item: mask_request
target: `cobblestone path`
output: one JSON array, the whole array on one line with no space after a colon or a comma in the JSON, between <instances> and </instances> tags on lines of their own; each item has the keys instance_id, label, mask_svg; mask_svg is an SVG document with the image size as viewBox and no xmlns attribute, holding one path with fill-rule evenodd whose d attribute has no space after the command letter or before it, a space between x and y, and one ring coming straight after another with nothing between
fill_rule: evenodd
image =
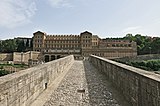
<instances>
[{"instance_id":1,"label":"cobblestone path","mask_svg":"<svg viewBox=\"0 0 160 106\"><path fill-rule=\"evenodd\" d=\"M109 82L107 82L105 75L99 72L87 61L75 61L73 65L67 74L62 81L57 89L52 93L50 99L43 105L46 106L129 106L123 99L120 95L111 88ZM116 95L113 94L116 93Z\"/></svg>"}]
</instances>

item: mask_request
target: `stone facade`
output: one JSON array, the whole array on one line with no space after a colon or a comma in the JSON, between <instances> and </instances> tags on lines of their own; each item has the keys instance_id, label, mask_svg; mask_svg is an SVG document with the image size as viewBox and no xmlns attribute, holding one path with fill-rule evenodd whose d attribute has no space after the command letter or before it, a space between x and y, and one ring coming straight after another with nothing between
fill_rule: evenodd
<instances>
[{"instance_id":1,"label":"stone facade","mask_svg":"<svg viewBox=\"0 0 160 106\"><path fill-rule=\"evenodd\" d=\"M30 51L26 52L21 52L7 53L0 53L0 61L1 63L5 63L9 61L13 61L13 63L18 64L25 63L23 64L28 64L28 62L31 58L32 61L41 61L42 60L42 56L40 52L33 51Z\"/></svg>"},{"instance_id":2,"label":"stone facade","mask_svg":"<svg viewBox=\"0 0 160 106\"><path fill-rule=\"evenodd\" d=\"M44 55L45 60L47 61L56 59L58 57L63 57L67 55L72 54L76 57L87 57L91 54L107 58L115 58L129 56L136 56L137 54L137 46L135 42L130 42L126 40L120 40L102 39L97 36L98 35L93 35L93 34L87 31L84 32L79 35L48 35L45 33L40 31L33 33L33 50L35 51L42 52Z\"/></svg>"},{"instance_id":3,"label":"stone facade","mask_svg":"<svg viewBox=\"0 0 160 106\"><path fill-rule=\"evenodd\" d=\"M72 64L74 60L73 56L70 56L44 64L34 67L15 73L0 77L0 106L30 106L31 103L46 89L47 89L47 85L48 86L57 78L63 73L69 69Z\"/></svg>"},{"instance_id":4,"label":"stone facade","mask_svg":"<svg viewBox=\"0 0 160 106\"><path fill-rule=\"evenodd\" d=\"M0 53L0 61L12 61L13 59L13 54L11 53Z\"/></svg>"},{"instance_id":5,"label":"stone facade","mask_svg":"<svg viewBox=\"0 0 160 106\"><path fill-rule=\"evenodd\" d=\"M23 53L18 52L14 52L13 55L13 62L16 63L21 63L28 64L29 59L34 60L39 60L40 62L41 58L41 53L40 52L30 51L28 52L21 52Z\"/></svg>"},{"instance_id":6,"label":"stone facade","mask_svg":"<svg viewBox=\"0 0 160 106\"><path fill-rule=\"evenodd\" d=\"M130 102L130 106L160 106L160 76L155 74L154 73L143 70L136 68L130 66L106 59L92 55L89 59L90 61L99 71L103 72L106 76L119 91L122 92L126 99L127 100Z\"/></svg>"}]
</instances>

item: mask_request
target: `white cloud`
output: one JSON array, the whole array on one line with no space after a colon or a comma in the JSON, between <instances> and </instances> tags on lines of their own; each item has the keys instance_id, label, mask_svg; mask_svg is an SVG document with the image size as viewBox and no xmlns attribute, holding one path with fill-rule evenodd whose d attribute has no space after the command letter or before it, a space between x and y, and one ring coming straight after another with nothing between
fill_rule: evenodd
<instances>
[{"instance_id":1,"label":"white cloud","mask_svg":"<svg viewBox=\"0 0 160 106\"><path fill-rule=\"evenodd\" d=\"M35 0L1 0L0 5L0 27L12 28L26 24L31 22L30 19L35 13L36 9L36 7Z\"/></svg>"},{"instance_id":2,"label":"white cloud","mask_svg":"<svg viewBox=\"0 0 160 106\"><path fill-rule=\"evenodd\" d=\"M136 26L134 27L128 27L122 30L123 33L129 33L134 32L138 32L142 30L141 28L143 27L139 26Z\"/></svg>"},{"instance_id":3,"label":"white cloud","mask_svg":"<svg viewBox=\"0 0 160 106\"><path fill-rule=\"evenodd\" d=\"M49 4L52 6L57 8L58 6L58 8L61 7L72 7L71 3L67 0L48 0Z\"/></svg>"}]
</instances>

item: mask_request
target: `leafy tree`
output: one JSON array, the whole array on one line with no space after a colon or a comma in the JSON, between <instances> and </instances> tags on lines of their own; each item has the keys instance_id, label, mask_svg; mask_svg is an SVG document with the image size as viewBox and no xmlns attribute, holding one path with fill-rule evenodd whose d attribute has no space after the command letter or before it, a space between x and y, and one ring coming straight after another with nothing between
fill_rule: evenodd
<instances>
[{"instance_id":1,"label":"leafy tree","mask_svg":"<svg viewBox=\"0 0 160 106\"><path fill-rule=\"evenodd\" d=\"M20 52L24 52L26 48L25 43L24 45L24 41L18 40L17 39L18 48L17 46L17 51Z\"/></svg>"},{"instance_id":2,"label":"leafy tree","mask_svg":"<svg viewBox=\"0 0 160 106\"><path fill-rule=\"evenodd\" d=\"M160 38L158 38L154 40L153 41L151 44L151 49L152 53L160 53L160 49L159 51L160 47Z\"/></svg>"},{"instance_id":3,"label":"leafy tree","mask_svg":"<svg viewBox=\"0 0 160 106\"><path fill-rule=\"evenodd\" d=\"M160 49L159 51L160 45L160 38L157 38L153 40L153 38L147 36L143 36L140 34L136 34L134 37L132 34L128 34L123 38L126 39L127 39L131 41L135 41L137 44L137 48L138 54L142 54L140 55L147 54L156 53L160 53Z\"/></svg>"},{"instance_id":4,"label":"leafy tree","mask_svg":"<svg viewBox=\"0 0 160 106\"><path fill-rule=\"evenodd\" d=\"M138 61L130 62L131 65L135 67L139 68L150 71L160 71L160 60L149 60L147 61L139 61L141 62Z\"/></svg>"},{"instance_id":5,"label":"leafy tree","mask_svg":"<svg viewBox=\"0 0 160 106\"><path fill-rule=\"evenodd\" d=\"M4 52L8 53L15 52L25 52L27 50L32 50L33 46L32 41L33 43L33 39L32 38L30 42L28 38L26 42L23 41L25 40L13 39L8 39L6 40L0 41L0 52Z\"/></svg>"},{"instance_id":6,"label":"leafy tree","mask_svg":"<svg viewBox=\"0 0 160 106\"><path fill-rule=\"evenodd\" d=\"M0 44L1 50L0 51L3 52L10 52L8 53L16 51L17 47L17 44L15 40L13 39L8 39L6 40L1 42L1 46Z\"/></svg>"},{"instance_id":7,"label":"leafy tree","mask_svg":"<svg viewBox=\"0 0 160 106\"><path fill-rule=\"evenodd\" d=\"M0 43L0 52L4 51L3 50L3 49L2 46L3 48L2 42L1 40Z\"/></svg>"},{"instance_id":8,"label":"leafy tree","mask_svg":"<svg viewBox=\"0 0 160 106\"><path fill-rule=\"evenodd\" d=\"M124 39L132 41L134 41L134 36L131 34L127 34L124 38Z\"/></svg>"}]
</instances>

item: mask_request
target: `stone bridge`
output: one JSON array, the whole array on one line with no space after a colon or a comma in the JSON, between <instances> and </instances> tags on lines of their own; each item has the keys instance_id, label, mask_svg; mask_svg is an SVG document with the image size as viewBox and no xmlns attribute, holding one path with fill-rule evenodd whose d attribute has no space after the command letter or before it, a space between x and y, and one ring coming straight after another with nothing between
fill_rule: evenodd
<instances>
[{"instance_id":1,"label":"stone bridge","mask_svg":"<svg viewBox=\"0 0 160 106\"><path fill-rule=\"evenodd\" d=\"M91 56L87 59L82 61L76 61L73 56L69 56L56 60L24 70L8 75L4 76L0 78L0 106L160 106L160 76L153 73L119 63L99 57L95 56Z\"/></svg>"}]
</instances>

